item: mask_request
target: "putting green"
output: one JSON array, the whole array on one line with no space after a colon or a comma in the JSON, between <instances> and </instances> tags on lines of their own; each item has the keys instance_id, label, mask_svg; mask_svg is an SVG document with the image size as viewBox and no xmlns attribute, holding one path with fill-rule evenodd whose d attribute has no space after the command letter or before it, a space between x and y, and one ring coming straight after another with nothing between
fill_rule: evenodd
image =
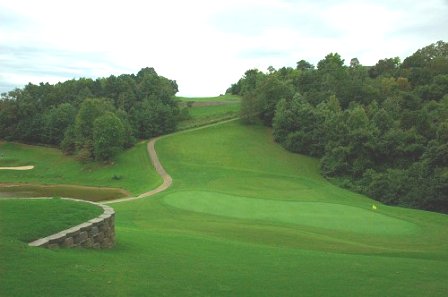
<instances>
[{"instance_id":1,"label":"putting green","mask_svg":"<svg viewBox=\"0 0 448 297\"><path fill-rule=\"evenodd\" d=\"M419 228L415 224L379 213L381 210L374 211L368 208L372 205L366 204L366 209L350 206L330 203L285 201L249 198L211 192L197 191L183 191L170 194L164 197L165 204L182 209L196 212L242 219L260 220L272 222L294 224L340 231L382 235L408 235L418 232Z\"/></svg>"}]
</instances>

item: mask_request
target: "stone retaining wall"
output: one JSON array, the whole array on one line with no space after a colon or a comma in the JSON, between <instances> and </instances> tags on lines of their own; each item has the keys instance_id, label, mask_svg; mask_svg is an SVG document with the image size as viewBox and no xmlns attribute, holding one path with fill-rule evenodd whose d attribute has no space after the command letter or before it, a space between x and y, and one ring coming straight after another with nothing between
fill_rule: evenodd
<instances>
[{"instance_id":1,"label":"stone retaining wall","mask_svg":"<svg viewBox=\"0 0 448 297\"><path fill-rule=\"evenodd\" d=\"M81 224L49 236L37 240L29 243L29 246L33 246L51 248L55 248L66 247L70 248L74 247L93 248L112 248L115 242L115 224L114 226L115 212L111 207L104 205L87 201L83 201L81 202L91 203L103 208L104 213L98 217ZM74 199L67 199L70 200L81 201Z\"/></svg>"}]
</instances>

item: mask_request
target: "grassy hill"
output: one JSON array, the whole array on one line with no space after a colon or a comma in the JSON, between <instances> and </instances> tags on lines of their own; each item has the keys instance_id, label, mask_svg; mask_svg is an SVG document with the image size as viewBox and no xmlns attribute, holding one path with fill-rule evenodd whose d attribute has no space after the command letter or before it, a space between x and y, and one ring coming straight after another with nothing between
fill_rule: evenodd
<instances>
[{"instance_id":1,"label":"grassy hill","mask_svg":"<svg viewBox=\"0 0 448 297\"><path fill-rule=\"evenodd\" d=\"M448 216L415 210L384 206L366 197L339 188L327 182L319 175L318 161L312 158L289 153L273 142L269 130L259 127L239 125L238 121L169 136L157 141L156 148L162 163L173 178L173 187L151 198L112 205L116 211L117 246L113 249L105 251L81 250L50 250L31 248L22 243L1 237L0 270L0 296L289 296L446 296L448 271Z\"/></svg>"},{"instance_id":2,"label":"grassy hill","mask_svg":"<svg viewBox=\"0 0 448 297\"><path fill-rule=\"evenodd\" d=\"M176 99L182 102L239 102L241 98L239 95L226 94L224 95L217 96L211 97L179 97L181 96L176 97Z\"/></svg>"},{"instance_id":3,"label":"grassy hill","mask_svg":"<svg viewBox=\"0 0 448 297\"><path fill-rule=\"evenodd\" d=\"M8 200L10 199L0 200L0 247L4 247L5 242L16 244L17 240L23 242L30 242L42 237L47 236L82 223L90 219L97 217L103 213L102 208L93 205L89 203L80 203L75 201L56 199L42 199L34 200L24 199ZM7 252L6 248L1 252Z\"/></svg>"},{"instance_id":4,"label":"grassy hill","mask_svg":"<svg viewBox=\"0 0 448 297\"><path fill-rule=\"evenodd\" d=\"M2 192L16 192L15 196L32 193L33 196L45 196L49 195L79 198L86 198L93 201L123 197L133 194L139 194L155 187L161 183L161 178L148 165L150 161L147 152L145 142L139 143L132 148L119 154L114 164L90 163L83 164L70 156L66 156L59 150L47 147L33 146L15 143L0 143L0 152L2 156L0 160L0 166L10 166L35 165L34 169L25 171L0 170L0 184L27 183L25 187L16 188L10 187L0 189L0 197ZM90 186L88 187L72 187L77 186ZM52 185L47 187L44 185Z\"/></svg>"},{"instance_id":5,"label":"grassy hill","mask_svg":"<svg viewBox=\"0 0 448 297\"><path fill-rule=\"evenodd\" d=\"M178 125L178 130L184 130L201 126L237 117L239 116L241 96L227 94L222 96L212 97L191 98L185 97L177 97L181 107L188 107L189 113L191 118L180 122Z\"/></svg>"}]
</instances>

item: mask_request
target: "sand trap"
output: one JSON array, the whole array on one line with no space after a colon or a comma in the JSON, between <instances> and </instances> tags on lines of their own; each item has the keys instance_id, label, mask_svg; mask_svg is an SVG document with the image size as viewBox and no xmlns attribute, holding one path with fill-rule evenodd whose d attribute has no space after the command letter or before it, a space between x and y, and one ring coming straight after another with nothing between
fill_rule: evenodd
<instances>
[{"instance_id":1,"label":"sand trap","mask_svg":"<svg viewBox=\"0 0 448 297\"><path fill-rule=\"evenodd\" d=\"M30 170L34 168L34 166L32 165L28 166L24 166L12 167L0 167L0 170Z\"/></svg>"}]
</instances>

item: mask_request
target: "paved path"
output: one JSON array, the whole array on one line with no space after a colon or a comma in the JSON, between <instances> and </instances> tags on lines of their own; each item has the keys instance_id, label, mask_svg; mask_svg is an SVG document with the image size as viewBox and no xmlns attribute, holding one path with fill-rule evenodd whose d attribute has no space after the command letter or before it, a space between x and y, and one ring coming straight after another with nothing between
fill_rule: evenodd
<instances>
[{"instance_id":1,"label":"paved path","mask_svg":"<svg viewBox=\"0 0 448 297\"><path fill-rule=\"evenodd\" d=\"M147 150L150 157L152 163L156 171L163 179L163 183L157 188L139 195L140 196L134 197L123 198L107 201L101 202L104 204L110 204L120 202L130 201L139 199L151 196L163 191L170 187L172 183L172 179L171 177L162 166L155 150L155 142L162 137L158 137L150 140L147 145Z\"/></svg>"},{"instance_id":2,"label":"paved path","mask_svg":"<svg viewBox=\"0 0 448 297\"><path fill-rule=\"evenodd\" d=\"M157 137L150 140L147 145L147 150L150 157L152 163L156 171L163 179L163 183L158 187L148 192L143 193L136 197L130 197L100 202L103 204L111 204L121 202L131 201L140 199L152 196L163 191L167 189L171 186L172 182L172 178L166 171L163 167L159 159L155 150L155 142L162 138L167 137L178 134L190 132L222 124L238 120L240 118L232 119L208 125L195 128Z\"/></svg>"}]
</instances>

